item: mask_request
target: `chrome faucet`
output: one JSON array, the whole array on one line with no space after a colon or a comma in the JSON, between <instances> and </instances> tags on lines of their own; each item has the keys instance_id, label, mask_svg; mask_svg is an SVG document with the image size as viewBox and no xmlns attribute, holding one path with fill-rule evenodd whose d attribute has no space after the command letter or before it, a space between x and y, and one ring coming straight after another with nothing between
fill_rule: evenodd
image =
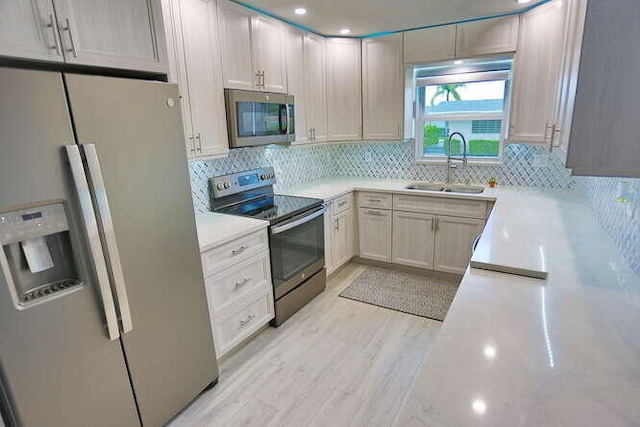
<instances>
[{"instance_id":1,"label":"chrome faucet","mask_svg":"<svg viewBox=\"0 0 640 427\"><path fill-rule=\"evenodd\" d=\"M451 162L454 160L462 162L463 166L467 166L467 143L465 137L459 132L454 132L449 135L448 142L447 167L446 183L449 184L451 183L451 170L457 168L457 166ZM462 138L463 148L463 153L462 157L452 156L451 153L451 141L454 135L458 135Z\"/></svg>"}]
</instances>

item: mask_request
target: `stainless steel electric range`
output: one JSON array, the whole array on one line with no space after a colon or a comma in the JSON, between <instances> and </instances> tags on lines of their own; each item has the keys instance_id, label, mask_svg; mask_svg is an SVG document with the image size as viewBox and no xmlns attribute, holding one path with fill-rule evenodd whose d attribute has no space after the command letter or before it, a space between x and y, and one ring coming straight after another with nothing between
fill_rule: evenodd
<instances>
[{"instance_id":1,"label":"stainless steel electric range","mask_svg":"<svg viewBox=\"0 0 640 427\"><path fill-rule=\"evenodd\" d=\"M321 199L307 198L274 194L273 185L276 181L274 169L269 167L211 178L211 202L213 211L227 214L243 216L269 221L269 241L272 279L274 288L275 308L275 317L271 325L279 326L325 289L326 279L324 252L324 213L326 209Z\"/></svg>"}]
</instances>

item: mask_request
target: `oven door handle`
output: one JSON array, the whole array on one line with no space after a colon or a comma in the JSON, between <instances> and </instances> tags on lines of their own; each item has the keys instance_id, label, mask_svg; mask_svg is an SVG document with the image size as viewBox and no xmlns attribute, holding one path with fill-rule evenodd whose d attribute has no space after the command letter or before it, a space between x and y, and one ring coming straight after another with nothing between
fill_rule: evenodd
<instances>
[{"instance_id":1,"label":"oven door handle","mask_svg":"<svg viewBox=\"0 0 640 427\"><path fill-rule=\"evenodd\" d=\"M308 222L323 215L327 209L324 205L318 209L314 211L310 214L298 219L288 222L284 224L280 225L271 226L270 231L271 229L272 234L278 234Z\"/></svg>"}]
</instances>

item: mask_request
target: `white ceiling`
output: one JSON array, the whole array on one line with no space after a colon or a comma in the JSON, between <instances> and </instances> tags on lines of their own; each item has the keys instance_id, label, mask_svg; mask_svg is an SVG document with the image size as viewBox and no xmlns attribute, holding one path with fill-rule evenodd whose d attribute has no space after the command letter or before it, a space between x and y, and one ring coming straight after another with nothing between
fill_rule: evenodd
<instances>
[{"instance_id":1,"label":"white ceiling","mask_svg":"<svg viewBox=\"0 0 640 427\"><path fill-rule=\"evenodd\" d=\"M533 4L540 3L540 0L534 0L527 4L521 5L515 0L238 0L237 2L251 6L288 21L293 22L324 35L338 35L341 28L350 28L353 36L359 36L453 22L508 13L531 7ZM307 14L302 16L294 14L294 8L303 7L307 9Z\"/></svg>"}]
</instances>

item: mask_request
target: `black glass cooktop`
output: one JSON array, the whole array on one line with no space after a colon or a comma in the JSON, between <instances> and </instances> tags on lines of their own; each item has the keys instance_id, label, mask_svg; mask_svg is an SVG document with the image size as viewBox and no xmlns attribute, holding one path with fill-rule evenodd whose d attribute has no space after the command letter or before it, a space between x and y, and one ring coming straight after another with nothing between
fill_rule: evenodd
<instances>
[{"instance_id":1,"label":"black glass cooktop","mask_svg":"<svg viewBox=\"0 0 640 427\"><path fill-rule=\"evenodd\" d=\"M272 224L286 220L305 211L321 205L323 201L319 199L280 195L269 195L248 202L218 211L222 213L250 217L270 221Z\"/></svg>"}]
</instances>

